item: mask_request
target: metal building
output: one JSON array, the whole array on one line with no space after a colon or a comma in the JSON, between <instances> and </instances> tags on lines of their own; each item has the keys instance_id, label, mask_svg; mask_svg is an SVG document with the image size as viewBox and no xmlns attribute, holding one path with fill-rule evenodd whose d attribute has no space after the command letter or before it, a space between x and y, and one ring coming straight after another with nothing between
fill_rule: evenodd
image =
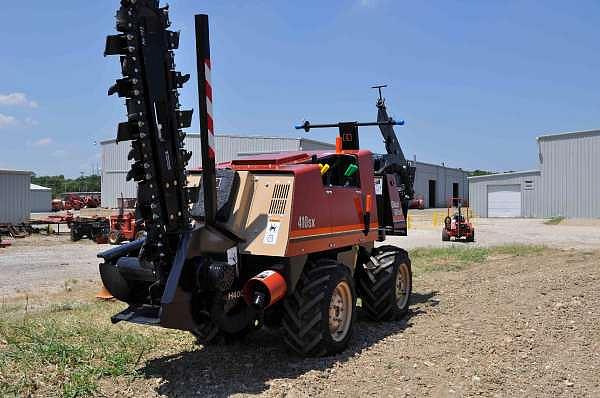
<instances>
[{"instance_id":1,"label":"metal building","mask_svg":"<svg viewBox=\"0 0 600 398\"><path fill-rule=\"evenodd\" d=\"M544 218L558 216L574 218L596 218L600 216L600 130L587 131L539 136L537 140L539 149L539 170L481 176L469 178L469 187L472 206L476 214L482 217L521 217Z\"/></svg>"},{"instance_id":2,"label":"metal building","mask_svg":"<svg viewBox=\"0 0 600 398\"><path fill-rule=\"evenodd\" d=\"M457 168L450 168L443 165L439 165L415 161L416 167L414 189L417 198L422 196L424 200L424 204L426 208L438 208L447 206L449 198L454 197L460 197L466 200L469 200L468 175L467 171Z\"/></svg>"},{"instance_id":3,"label":"metal building","mask_svg":"<svg viewBox=\"0 0 600 398\"><path fill-rule=\"evenodd\" d=\"M31 212L48 212L52 211L52 190L53 189L34 184L30 184L30 192L31 208Z\"/></svg>"},{"instance_id":4,"label":"metal building","mask_svg":"<svg viewBox=\"0 0 600 398\"><path fill-rule=\"evenodd\" d=\"M32 173L28 171L0 170L0 224L8 223L17 224L22 223L29 220L31 209L31 201L30 186Z\"/></svg>"},{"instance_id":5,"label":"metal building","mask_svg":"<svg viewBox=\"0 0 600 398\"><path fill-rule=\"evenodd\" d=\"M244 155L282 151L319 150L336 148L332 144L301 138L225 135L217 135L215 139L216 144L217 162L224 162L232 160ZM130 148L130 142L122 142L117 144L115 140L101 141L101 160L102 164L101 187L101 207L117 208L118 198L136 198L136 182L126 182L126 175L130 168L130 163L127 159ZM188 168L196 168L201 166L200 134L186 134L186 149L193 152L189 163Z\"/></svg>"}]
</instances>

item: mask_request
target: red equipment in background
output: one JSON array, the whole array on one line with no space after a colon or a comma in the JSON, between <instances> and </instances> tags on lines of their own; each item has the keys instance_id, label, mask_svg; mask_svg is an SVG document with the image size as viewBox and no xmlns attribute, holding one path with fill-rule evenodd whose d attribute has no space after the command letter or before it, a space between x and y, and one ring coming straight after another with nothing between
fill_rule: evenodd
<instances>
[{"instance_id":1,"label":"red equipment in background","mask_svg":"<svg viewBox=\"0 0 600 398\"><path fill-rule=\"evenodd\" d=\"M110 231L108 237L109 243L115 245L122 243L124 241L131 241L139 239L145 236L145 231L136 222L134 211L125 212L121 209L118 215L110 215Z\"/></svg>"},{"instance_id":2,"label":"red equipment in background","mask_svg":"<svg viewBox=\"0 0 600 398\"><path fill-rule=\"evenodd\" d=\"M409 203L409 209L417 209L421 210L425 209L425 203L424 196L421 194L417 194Z\"/></svg>"},{"instance_id":3,"label":"red equipment in background","mask_svg":"<svg viewBox=\"0 0 600 398\"><path fill-rule=\"evenodd\" d=\"M71 210L79 210L83 208L96 208L100 206L100 202L99 199L91 195L82 196L75 194L68 194L62 199L56 199L52 200L52 211Z\"/></svg>"},{"instance_id":4,"label":"red equipment in background","mask_svg":"<svg viewBox=\"0 0 600 398\"><path fill-rule=\"evenodd\" d=\"M468 204L464 206L467 210L463 212L463 198L450 198L448 205L448 211L447 216L444 221L444 226L442 232L442 241L450 241L453 236L456 240L463 239L467 242L474 242L474 238L475 234L473 225L470 221ZM455 207L456 211L452 212Z\"/></svg>"},{"instance_id":5,"label":"red equipment in background","mask_svg":"<svg viewBox=\"0 0 600 398\"><path fill-rule=\"evenodd\" d=\"M53 210L54 212L63 210L64 207L61 199L53 199L51 204L52 208L52 212Z\"/></svg>"}]
</instances>

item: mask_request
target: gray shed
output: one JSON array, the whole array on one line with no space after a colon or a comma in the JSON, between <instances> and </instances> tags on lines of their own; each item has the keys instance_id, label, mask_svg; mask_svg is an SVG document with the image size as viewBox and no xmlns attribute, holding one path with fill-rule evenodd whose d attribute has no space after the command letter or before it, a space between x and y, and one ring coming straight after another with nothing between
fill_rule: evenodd
<instances>
[{"instance_id":1,"label":"gray shed","mask_svg":"<svg viewBox=\"0 0 600 398\"><path fill-rule=\"evenodd\" d=\"M30 184L31 198L31 212L50 212L52 209L52 192L51 188L49 188L34 184Z\"/></svg>"},{"instance_id":2,"label":"gray shed","mask_svg":"<svg viewBox=\"0 0 600 398\"><path fill-rule=\"evenodd\" d=\"M31 209L31 202L30 185L32 173L28 171L0 170L0 224L7 223L18 224L29 220Z\"/></svg>"},{"instance_id":3,"label":"gray shed","mask_svg":"<svg viewBox=\"0 0 600 398\"><path fill-rule=\"evenodd\" d=\"M445 165L439 165L415 161L416 170L415 175L414 189L416 197L423 196L425 207L430 208L442 208L447 206L450 197L460 197L466 200L470 199L469 198L468 180L467 179L468 173L462 169L446 167Z\"/></svg>"},{"instance_id":4,"label":"gray shed","mask_svg":"<svg viewBox=\"0 0 600 398\"><path fill-rule=\"evenodd\" d=\"M471 203L476 214L482 217L523 217L544 218L558 216L573 218L600 218L600 153L600 130L588 131L538 136L540 170L511 173L504 173L485 176L469 177L469 186Z\"/></svg>"}]
</instances>

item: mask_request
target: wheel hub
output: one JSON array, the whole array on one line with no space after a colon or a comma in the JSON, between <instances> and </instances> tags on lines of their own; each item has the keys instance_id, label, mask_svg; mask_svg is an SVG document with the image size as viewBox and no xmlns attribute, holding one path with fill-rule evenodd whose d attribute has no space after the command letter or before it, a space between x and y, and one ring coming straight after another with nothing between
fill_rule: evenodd
<instances>
[{"instance_id":1,"label":"wheel hub","mask_svg":"<svg viewBox=\"0 0 600 398\"><path fill-rule=\"evenodd\" d=\"M396 290L396 303L399 308L404 308L409 297L408 295L409 283L409 274L407 264L401 263L396 276Z\"/></svg>"},{"instance_id":2,"label":"wheel hub","mask_svg":"<svg viewBox=\"0 0 600 398\"><path fill-rule=\"evenodd\" d=\"M352 315L352 305L353 301L350 287L346 281L342 281L335 288L332 295L329 307L329 327L331 335L334 341L342 341L346 336L350 326Z\"/></svg>"}]
</instances>

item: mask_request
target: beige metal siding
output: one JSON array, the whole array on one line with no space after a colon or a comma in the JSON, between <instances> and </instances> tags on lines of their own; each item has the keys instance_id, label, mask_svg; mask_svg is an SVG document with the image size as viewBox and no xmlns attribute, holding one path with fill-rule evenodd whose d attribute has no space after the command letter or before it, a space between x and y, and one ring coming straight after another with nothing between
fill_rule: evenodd
<instances>
[{"instance_id":1,"label":"beige metal siding","mask_svg":"<svg viewBox=\"0 0 600 398\"><path fill-rule=\"evenodd\" d=\"M539 137L540 157L540 167L543 178L541 186L544 203L542 217L562 216L574 218L600 218L600 130L593 131L544 137Z\"/></svg>"},{"instance_id":2,"label":"beige metal siding","mask_svg":"<svg viewBox=\"0 0 600 398\"><path fill-rule=\"evenodd\" d=\"M31 209L31 196L30 191L31 173L27 172L6 170L0 170L0 223L11 223L15 224L22 223L29 220Z\"/></svg>"}]
</instances>

